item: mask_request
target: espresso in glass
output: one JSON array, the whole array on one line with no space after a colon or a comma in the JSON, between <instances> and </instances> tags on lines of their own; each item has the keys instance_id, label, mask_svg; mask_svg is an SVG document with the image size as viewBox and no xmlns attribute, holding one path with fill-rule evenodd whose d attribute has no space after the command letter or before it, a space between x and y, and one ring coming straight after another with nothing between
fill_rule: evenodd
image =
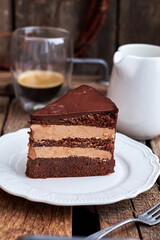
<instances>
[{"instance_id":1,"label":"espresso in glass","mask_svg":"<svg viewBox=\"0 0 160 240\"><path fill-rule=\"evenodd\" d=\"M60 91L64 82L64 78L63 75L57 72L41 70L31 70L23 73L19 75L17 82L18 86L17 85L18 91L20 96L32 101L41 103L50 101L52 99L57 96L57 95Z\"/></svg>"},{"instance_id":2,"label":"espresso in glass","mask_svg":"<svg viewBox=\"0 0 160 240\"><path fill-rule=\"evenodd\" d=\"M54 28L50 27L26 27L15 30L12 35L11 54L11 71L13 80L13 84L16 96L19 101L24 109L28 112L32 112L45 106L51 102L64 95L68 92L70 86L70 82L72 71L72 56L73 50L72 43L69 32L63 29Z\"/></svg>"}]
</instances>

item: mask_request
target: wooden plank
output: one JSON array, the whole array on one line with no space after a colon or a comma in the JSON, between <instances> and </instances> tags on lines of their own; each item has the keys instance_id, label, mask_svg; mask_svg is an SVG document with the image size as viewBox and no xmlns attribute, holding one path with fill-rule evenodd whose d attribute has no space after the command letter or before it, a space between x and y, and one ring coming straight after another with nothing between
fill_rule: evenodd
<instances>
[{"instance_id":1,"label":"wooden plank","mask_svg":"<svg viewBox=\"0 0 160 240\"><path fill-rule=\"evenodd\" d=\"M0 0L0 14L1 18L0 23L0 58L0 68L5 66L3 65L7 63L9 63L9 59L10 43L10 36L6 36L2 35L2 33L7 32L11 32L12 30L12 21L11 4L11 0Z\"/></svg>"},{"instance_id":2,"label":"wooden plank","mask_svg":"<svg viewBox=\"0 0 160 240\"><path fill-rule=\"evenodd\" d=\"M0 27L0 31L1 33L4 32L10 31L12 27L12 25L11 18L12 20L11 11L11 1L9 0L4 0L6 1L0 0L0 12L1 16Z\"/></svg>"},{"instance_id":3,"label":"wooden plank","mask_svg":"<svg viewBox=\"0 0 160 240\"><path fill-rule=\"evenodd\" d=\"M7 95L9 96L14 95L13 87L12 83L11 76L10 72L6 71L0 71L0 95Z\"/></svg>"},{"instance_id":4,"label":"wooden plank","mask_svg":"<svg viewBox=\"0 0 160 240\"><path fill-rule=\"evenodd\" d=\"M9 98L7 97L1 97L0 95L0 133L2 133L3 127L5 120L7 112L8 102L9 104Z\"/></svg>"},{"instance_id":5,"label":"wooden plank","mask_svg":"<svg viewBox=\"0 0 160 240\"><path fill-rule=\"evenodd\" d=\"M8 115L4 128L4 134L6 133L13 132L22 128L29 127L28 120L29 122L29 117L28 113L25 112L22 108L19 103L16 99L14 99L11 104L11 105L9 109Z\"/></svg>"},{"instance_id":6,"label":"wooden plank","mask_svg":"<svg viewBox=\"0 0 160 240\"><path fill-rule=\"evenodd\" d=\"M150 141L151 146L152 150L159 158L160 160L160 135L156 137ZM157 182L159 185L160 187L160 175L157 180Z\"/></svg>"},{"instance_id":7,"label":"wooden plank","mask_svg":"<svg viewBox=\"0 0 160 240\"><path fill-rule=\"evenodd\" d=\"M120 45L128 43L149 43L159 45L160 41L160 33L159 35L160 23L159 19L160 17L159 13L160 5L160 1L158 0L147 1L131 0L130 1L126 0L121 0L120 3L120 11L119 16L120 14L119 23L119 45Z\"/></svg>"},{"instance_id":8,"label":"wooden plank","mask_svg":"<svg viewBox=\"0 0 160 240\"><path fill-rule=\"evenodd\" d=\"M33 202L17 197L10 195L2 190L0 190L0 239L4 239L13 240L22 235L33 234L47 234L59 236L72 236L72 207L66 207L54 206L42 203L37 203ZM24 127L28 127L28 113L24 112L17 101L13 100L8 113L8 117L4 127L4 133L12 132Z\"/></svg>"},{"instance_id":9,"label":"wooden plank","mask_svg":"<svg viewBox=\"0 0 160 240\"><path fill-rule=\"evenodd\" d=\"M158 184L155 184L151 189L137 196L136 198L132 199L133 204L134 206L135 214L136 216L141 213L152 207L154 205L160 201L160 193ZM159 227L158 225L151 227L145 226L147 225L138 224L139 228L140 234L141 239L146 240L150 239L151 240L160 239L160 234Z\"/></svg>"},{"instance_id":10,"label":"wooden plank","mask_svg":"<svg viewBox=\"0 0 160 240\"><path fill-rule=\"evenodd\" d=\"M55 14L57 3L57 1L55 0L55 4L53 4L53 0L48 1L42 0L34 0L36 1L28 0L20 0L18 1L14 0L15 8L15 27L18 28L28 26L40 26L46 24L48 25L50 20L50 17Z\"/></svg>"},{"instance_id":11,"label":"wooden plank","mask_svg":"<svg viewBox=\"0 0 160 240\"><path fill-rule=\"evenodd\" d=\"M10 195L2 190L0 190L0 239L15 240L20 236L28 235L33 234L52 235L59 236L71 236L72 230L71 232L72 227L71 207L66 207L54 206L41 203L37 203L33 202L17 197Z\"/></svg>"},{"instance_id":12,"label":"wooden plank","mask_svg":"<svg viewBox=\"0 0 160 240\"><path fill-rule=\"evenodd\" d=\"M119 222L129 218L133 218L133 210L131 202L129 200L126 200L113 204L99 206L95 207L97 208L98 217L99 215L100 229L102 229L108 227ZM137 229L135 223L129 223L119 228L108 234L107 235L108 239L109 237L114 238L139 238L138 230Z\"/></svg>"},{"instance_id":13,"label":"wooden plank","mask_svg":"<svg viewBox=\"0 0 160 240\"><path fill-rule=\"evenodd\" d=\"M154 153L160 158L160 136L158 136L156 137L150 141L151 145L151 147Z\"/></svg>"},{"instance_id":14,"label":"wooden plank","mask_svg":"<svg viewBox=\"0 0 160 240\"><path fill-rule=\"evenodd\" d=\"M48 1L44 0L34 0L36 1L28 0L20 0L18 1L14 0L15 2L15 22L16 28L27 26L48 26L64 28L70 31L72 31L74 22L72 16L73 18L74 5L74 1L70 0L52 0Z\"/></svg>"}]
</instances>

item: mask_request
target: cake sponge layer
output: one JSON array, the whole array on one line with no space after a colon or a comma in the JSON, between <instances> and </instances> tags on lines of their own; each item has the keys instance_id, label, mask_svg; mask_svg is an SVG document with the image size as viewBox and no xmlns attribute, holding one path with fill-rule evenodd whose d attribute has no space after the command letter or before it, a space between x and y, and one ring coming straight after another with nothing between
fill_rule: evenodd
<instances>
[{"instance_id":1,"label":"cake sponge layer","mask_svg":"<svg viewBox=\"0 0 160 240\"><path fill-rule=\"evenodd\" d=\"M69 147L73 148L77 147L86 148L92 148L96 149L105 150L112 152L113 152L114 148L114 139L110 139L90 138L91 139L85 138L62 138L62 139L57 141L55 140L40 140L35 142L34 140L30 139L29 143L30 145L30 147L38 147L45 146L49 147L53 146L60 147L58 146L65 147Z\"/></svg>"},{"instance_id":2,"label":"cake sponge layer","mask_svg":"<svg viewBox=\"0 0 160 240\"><path fill-rule=\"evenodd\" d=\"M67 158L52 158L48 159L42 158L38 158L34 160L28 158L26 174L28 177L35 178L41 178L62 177L69 177L67 176L74 177L91 176L95 176L106 175L114 172L114 168L115 162L112 158L112 160L108 162L104 161L104 162L97 158L96 159L92 159L88 157L87 158L83 157L71 157Z\"/></svg>"},{"instance_id":3,"label":"cake sponge layer","mask_svg":"<svg viewBox=\"0 0 160 240\"><path fill-rule=\"evenodd\" d=\"M31 115L30 124L34 124L51 125L63 125L68 126L72 125L73 126L77 125L88 126L104 127L115 128L116 126L117 117L117 113L102 112L100 113L80 114L80 117L79 114L80 113L74 114L79 116L70 115L72 116L61 116L61 118L46 116L39 116Z\"/></svg>"}]
</instances>

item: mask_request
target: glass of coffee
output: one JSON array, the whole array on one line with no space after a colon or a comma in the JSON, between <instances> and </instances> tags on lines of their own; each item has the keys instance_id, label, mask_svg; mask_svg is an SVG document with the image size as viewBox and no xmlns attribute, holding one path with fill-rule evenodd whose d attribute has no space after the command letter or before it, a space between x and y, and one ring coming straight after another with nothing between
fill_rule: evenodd
<instances>
[{"instance_id":1,"label":"glass of coffee","mask_svg":"<svg viewBox=\"0 0 160 240\"><path fill-rule=\"evenodd\" d=\"M70 85L70 81L72 72L72 41L69 32L65 30L56 28L44 27L27 27L18 29L14 32L12 36L11 53L11 71L13 79L13 84L16 95L24 109L29 112L36 110L41 108L47 104L51 101L65 94L68 90Z\"/></svg>"}]
</instances>

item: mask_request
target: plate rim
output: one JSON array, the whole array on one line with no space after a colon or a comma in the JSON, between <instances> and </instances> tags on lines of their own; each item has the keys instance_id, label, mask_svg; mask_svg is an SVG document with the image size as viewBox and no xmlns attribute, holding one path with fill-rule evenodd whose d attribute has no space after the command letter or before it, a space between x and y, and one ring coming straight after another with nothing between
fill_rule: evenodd
<instances>
[{"instance_id":1,"label":"plate rim","mask_svg":"<svg viewBox=\"0 0 160 240\"><path fill-rule=\"evenodd\" d=\"M131 191L125 196L120 194L113 198L109 200L104 197L104 198L95 199L91 198L91 199L86 201L86 199L80 198L72 199L66 200L68 199L56 199L55 197L51 199L47 199L44 197L42 197L26 195L26 193L21 193L12 187L10 190L10 186L4 181L0 178L0 188L12 195L24 198L30 201L37 202L41 202L53 205L64 206L72 206L93 205L99 205L110 204L121 201L127 199L133 198L142 193L150 189L154 184L160 173L160 165L158 156L154 154L150 148L143 144L135 140L130 138L122 133L116 132L116 137L117 137L122 141L128 144L141 150L150 160L150 162L154 168L154 170L151 175L149 179L148 179L143 187L141 186ZM16 134L18 138L19 133L21 135L26 134L29 130L29 128L23 128L13 132L7 133L1 136L0 139L0 144L8 139L8 137L15 137L15 133ZM61 193L56 194L55 192L55 196L57 195L61 195ZM102 192L105 194L105 190L99 192ZM33 190L35 190L35 187L32 187ZM75 194L73 193L73 195L77 195ZM93 194L94 196L94 193L90 193ZM1 167L0 170L1 172Z\"/></svg>"}]
</instances>

